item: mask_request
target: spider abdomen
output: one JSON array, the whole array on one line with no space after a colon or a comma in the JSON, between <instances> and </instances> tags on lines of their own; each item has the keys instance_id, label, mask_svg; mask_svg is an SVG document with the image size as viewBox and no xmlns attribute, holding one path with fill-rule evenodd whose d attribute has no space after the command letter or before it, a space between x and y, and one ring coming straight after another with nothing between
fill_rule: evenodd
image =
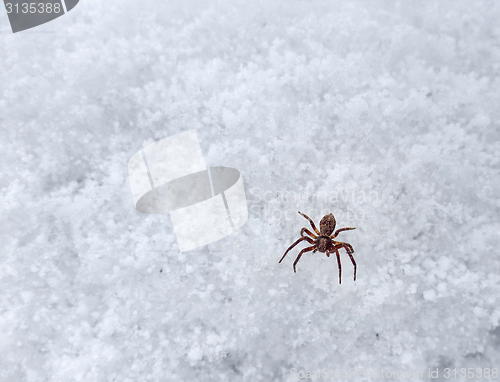
<instances>
[{"instance_id":1,"label":"spider abdomen","mask_svg":"<svg viewBox=\"0 0 500 382\"><path fill-rule=\"evenodd\" d=\"M330 247L332 245L332 241L329 237L325 236L319 236L316 240L316 244L318 248L318 251L322 252L326 252Z\"/></svg>"},{"instance_id":2,"label":"spider abdomen","mask_svg":"<svg viewBox=\"0 0 500 382\"><path fill-rule=\"evenodd\" d=\"M326 215L321 219L320 224L320 232L322 236L330 236L335 229L336 223L336 221L332 213L328 215Z\"/></svg>"}]
</instances>

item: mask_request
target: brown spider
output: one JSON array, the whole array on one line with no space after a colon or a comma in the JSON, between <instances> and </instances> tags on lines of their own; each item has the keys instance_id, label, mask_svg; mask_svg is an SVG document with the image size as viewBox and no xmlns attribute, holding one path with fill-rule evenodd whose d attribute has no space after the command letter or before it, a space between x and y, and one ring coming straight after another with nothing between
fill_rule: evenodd
<instances>
[{"instance_id":1,"label":"brown spider","mask_svg":"<svg viewBox=\"0 0 500 382\"><path fill-rule=\"evenodd\" d=\"M339 250L340 248L344 248L349 256L354 266L354 280L356 280L356 263L352 255L354 251L352 246L348 243L338 242L333 240L340 232L355 229L350 227L338 229L332 236L332 232L335 230L336 222L333 214L325 215L320 222L320 231L318 231L313 221L306 215L299 211L298 213L308 220L318 237L306 228L302 228L301 232L301 238L299 239L289 247L279 262L280 264L289 251L302 241L305 240L313 245L305 248L300 252L293 265L294 271L296 273L296 265L300 259L303 253L311 251L316 252L316 251L325 252L328 258L331 252L336 252L339 271L339 282L341 285L341 266ZM304 232L311 236L312 238L304 236Z\"/></svg>"}]
</instances>

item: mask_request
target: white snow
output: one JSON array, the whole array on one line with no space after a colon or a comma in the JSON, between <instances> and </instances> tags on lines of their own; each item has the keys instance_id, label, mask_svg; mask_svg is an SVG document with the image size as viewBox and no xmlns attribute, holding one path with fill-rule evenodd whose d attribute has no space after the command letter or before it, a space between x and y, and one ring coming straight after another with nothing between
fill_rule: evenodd
<instances>
[{"instance_id":1,"label":"white snow","mask_svg":"<svg viewBox=\"0 0 500 382\"><path fill-rule=\"evenodd\" d=\"M423 373L403 380L429 380L429 370L452 368L498 368L500 359L500 213L500 22L500 4L492 1L445 0L438 2L363 0L179 1L82 1L69 14L27 32L11 33L6 15L0 17L0 381L293 381L293 372L329 369L328 375L356 370ZM180 254L169 216L143 215L134 209L127 173L128 158L153 141L195 128L208 166L232 166L243 174L250 218L236 233L205 247ZM338 227L357 227L337 237L353 245L358 270L356 282L349 257L342 249L342 285L338 283L337 258L319 253L303 255L294 274L292 265L302 245L295 247L279 265L278 260L309 223L296 212L308 213L317 223L325 213L334 213ZM366 373L355 378L360 381L373 379Z\"/></svg>"}]
</instances>

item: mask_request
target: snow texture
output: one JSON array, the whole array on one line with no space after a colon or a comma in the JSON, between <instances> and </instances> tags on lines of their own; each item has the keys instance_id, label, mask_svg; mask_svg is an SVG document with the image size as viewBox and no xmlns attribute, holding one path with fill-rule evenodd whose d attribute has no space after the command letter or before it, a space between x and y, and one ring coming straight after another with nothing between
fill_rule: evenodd
<instances>
[{"instance_id":1,"label":"snow texture","mask_svg":"<svg viewBox=\"0 0 500 382\"><path fill-rule=\"evenodd\" d=\"M85 0L65 16L26 32L12 34L5 13L0 14L0 191L0 381L58 381L268 381L327 380L306 371L331 370L331 380L376 380L376 374L347 375L355 369L376 372L422 371L398 380L429 380L429 368L444 379L444 368L498 368L500 359L500 174L500 4L495 1L446 0L438 1L296 1L177 1ZM128 158L150 143L189 129L196 129L207 165L238 168L244 178L250 220L234 234L207 246L181 254L168 215L143 215L134 209L127 171ZM295 275L291 266L302 245L295 247L279 265L278 260L308 224L296 211L307 213L317 222L326 212L334 212L338 227L357 227L337 237L353 245L359 269L356 282L348 255L342 250L343 280L339 286L336 259L319 252L302 256ZM456 376L455 380L488 380Z\"/></svg>"}]
</instances>

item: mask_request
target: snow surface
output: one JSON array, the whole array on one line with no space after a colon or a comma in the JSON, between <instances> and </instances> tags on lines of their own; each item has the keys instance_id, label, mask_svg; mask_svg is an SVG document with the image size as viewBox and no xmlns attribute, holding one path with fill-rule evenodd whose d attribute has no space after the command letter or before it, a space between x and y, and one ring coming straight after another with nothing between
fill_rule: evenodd
<instances>
[{"instance_id":1,"label":"snow surface","mask_svg":"<svg viewBox=\"0 0 500 382\"><path fill-rule=\"evenodd\" d=\"M375 376L346 374L357 368L379 372L422 371L422 375L399 380L429 380L429 370L438 370L440 380L488 380L480 377L444 379L444 368L498 368L500 364L500 199L500 2L491 1L448 0L428 2L411 1L175 1L85 0L66 16L26 32L11 34L7 16L0 14L0 192L0 381L274 381L325 380L305 373L325 369L346 373L336 380L381 380ZM236 167L244 178L250 214L248 222L233 235L195 251L180 253L169 216L141 214L134 209L127 173L127 160L146 144L189 129L196 129L208 165ZM359 275L354 283L349 257L342 250L343 282L339 286L336 259L320 253L303 255L294 275L292 267L299 245L278 265L279 259L308 223L296 211L300 210L318 221L325 212L334 212L339 227L354 226L357 230L340 233L339 239L353 244Z\"/></svg>"}]
</instances>

